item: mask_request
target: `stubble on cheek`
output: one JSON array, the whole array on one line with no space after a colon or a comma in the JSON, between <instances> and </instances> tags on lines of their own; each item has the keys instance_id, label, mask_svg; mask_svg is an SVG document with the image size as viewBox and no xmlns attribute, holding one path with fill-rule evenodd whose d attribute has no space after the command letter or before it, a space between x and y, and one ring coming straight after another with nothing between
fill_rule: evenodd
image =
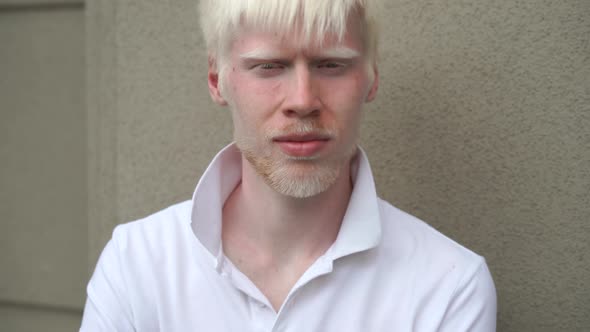
<instances>
[{"instance_id":1,"label":"stubble on cheek","mask_svg":"<svg viewBox=\"0 0 590 332\"><path fill-rule=\"evenodd\" d=\"M249 132L243 127L252 128L247 123L244 127L244 121L248 121L242 118L239 114L234 114L234 121L241 121L234 124L234 140L238 148L247 161L254 167L257 172L265 178L269 176L272 172L272 161L270 147L267 147L268 142L262 137L260 137L254 133ZM262 139L262 143L258 141Z\"/></svg>"},{"instance_id":2,"label":"stubble on cheek","mask_svg":"<svg viewBox=\"0 0 590 332\"><path fill-rule=\"evenodd\" d=\"M257 157L253 151L246 149L240 149L245 158L253 167L258 175L260 176L268 182L268 180L271 176L273 172L273 163L270 159L266 158ZM239 144L238 147L239 149Z\"/></svg>"}]
</instances>

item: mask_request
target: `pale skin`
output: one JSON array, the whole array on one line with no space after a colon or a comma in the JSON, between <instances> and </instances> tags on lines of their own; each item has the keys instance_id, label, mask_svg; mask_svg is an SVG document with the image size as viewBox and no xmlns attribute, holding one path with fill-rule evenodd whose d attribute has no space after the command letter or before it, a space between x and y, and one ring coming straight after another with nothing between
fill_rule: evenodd
<instances>
[{"instance_id":1,"label":"pale skin","mask_svg":"<svg viewBox=\"0 0 590 332\"><path fill-rule=\"evenodd\" d=\"M293 42L297 38L278 38L272 34L250 30L239 35L232 45L228 58L226 91L221 91L216 59L210 62L208 81L211 96L216 103L231 106L236 137L262 137L264 132L278 128L283 128L299 121L310 119L334 129L335 133L319 152L313 155L313 162L343 157L342 168L336 179L321 193L305 198L297 198L282 194L273 189L247 159L242 158L242 180L226 201L223 209L222 236L224 254L263 292L277 313L298 279L335 241L352 192L350 161L345 152L353 150L357 140L361 104L373 100L378 86L378 77L374 63L368 60L355 20L350 20L345 38L339 43L335 38L326 38L321 47ZM273 141L258 140L257 150L285 163L294 176L304 176L310 164L290 160Z\"/></svg>"}]
</instances>

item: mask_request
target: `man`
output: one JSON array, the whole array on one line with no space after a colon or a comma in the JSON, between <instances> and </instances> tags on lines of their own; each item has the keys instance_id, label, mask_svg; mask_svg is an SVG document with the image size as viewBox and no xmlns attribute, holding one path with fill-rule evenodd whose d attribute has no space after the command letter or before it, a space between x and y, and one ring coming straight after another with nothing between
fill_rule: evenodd
<instances>
[{"instance_id":1,"label":"man","mask_svg":"<svg viewBox=\"0 0 590 332\"><path fill-rule=\"evenodd\" d=\"M357 144L362 105L374 99L377 89L375 2L368 0L211 0L201 3L201 22L209 53L208 87L214 101L232 111L235 142L217 155L201 179L191 201L183 202L139 221L117 227L102 254L88 288L88 296L81 330L85 331L495 331L495 289L485 262L481 257L455 243L417 219L377 198L368 160Z\"/></svg>"}]
</instances>

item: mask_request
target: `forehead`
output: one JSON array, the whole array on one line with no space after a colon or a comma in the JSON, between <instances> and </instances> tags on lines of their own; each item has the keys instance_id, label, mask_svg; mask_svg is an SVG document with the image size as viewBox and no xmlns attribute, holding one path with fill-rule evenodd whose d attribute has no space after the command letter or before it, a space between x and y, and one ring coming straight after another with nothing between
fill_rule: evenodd
<instances>
[{"instance_id":1,"label":"forehead","mask_svg":"<svg viewBox=\"0 0 590 332\"><path fill-rule=\"evenodd\" d=\"M336 53L342 55L358 55L363 53L365 45L359 26L352 20L349 21L343 34L339 35L334 32L306 35L296 28L289 31L274 31L248 26L243 27L235 36L230 46L231 54L239 53L243 55L244 51L250 55L262 55L259 53L271 53L274 51L289 51L314 54L319 53Z\"/></svg>"}]
</instances>

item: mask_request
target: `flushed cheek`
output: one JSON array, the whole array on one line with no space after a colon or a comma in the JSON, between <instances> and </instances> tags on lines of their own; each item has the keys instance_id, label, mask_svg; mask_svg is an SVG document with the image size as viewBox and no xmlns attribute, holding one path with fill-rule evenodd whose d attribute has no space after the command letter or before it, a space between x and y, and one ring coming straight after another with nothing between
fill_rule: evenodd
<instances>
[{"instance_id":1,"label":"flushed cheek","mask_svg":"<svg viewBox=\"0 0 590 332\"><path fill-rule=\"evenodd\" d=\"M253 80L249 82L251 91L259 97L267 100L271 100L275 99L280 96L283 92L283 87L284 85L282 80L278 79L266 79L262 80Z\"/></svg>"},{"instance_id":2,"label":"flushed cheek","mask_svg":"<svg viewBox=\"0 0 590 332\"><path fill-rule=\"evenodd\" d=\"M235 73L229 77L230 85L234 99L234 106L245 112L250 114L263 112L271 110L278 104L283 93L283 85L281 81L277 80L267 80L253 79L247 74L241 74Z\"/></svg>"},{"instance_id":3,"label":"flushed cheek","mask_svg":"<svg viewBox=\"0 0 590 332\"><path fill-rule=\"evenodd\" d=\"M341 138L346 141L356 141L358 134L360 123L363 103L366 96L365 87L361 84L355 84L355 82L350 82L347 84L332 86L331 93L324 95L324 101L332 111L332 116L335 118Z\"/></svg>"},{"instance_id":4,"label":"flushed cheek","mask_svg":"<svg viewBox=\"0 0 590 332\"><path fill-rule=\"evenodd\" d=\"M362 102L363 95L358 93L358 91L350 91L346 92L333 93L324 97L324 102L331 110L331 115L339 125L343 129L347 128L356 122L360 121L363 103Z\"/></svg>"},{"instance_id":5,"label":"flushed cheek","mask_svg":"<svg viewBox=\"0 0 590 332\"><path fill-rule=\"evenodd\" d=\"M343 101L347 104L361 105L363 102L369 90L369 86L367 74L359 72L360 73L353 73L349 75L344 79L336 78L324 78L320 80L322 91L322 95L325 102L332 102Z\"/></svg>"}]
</instances>

